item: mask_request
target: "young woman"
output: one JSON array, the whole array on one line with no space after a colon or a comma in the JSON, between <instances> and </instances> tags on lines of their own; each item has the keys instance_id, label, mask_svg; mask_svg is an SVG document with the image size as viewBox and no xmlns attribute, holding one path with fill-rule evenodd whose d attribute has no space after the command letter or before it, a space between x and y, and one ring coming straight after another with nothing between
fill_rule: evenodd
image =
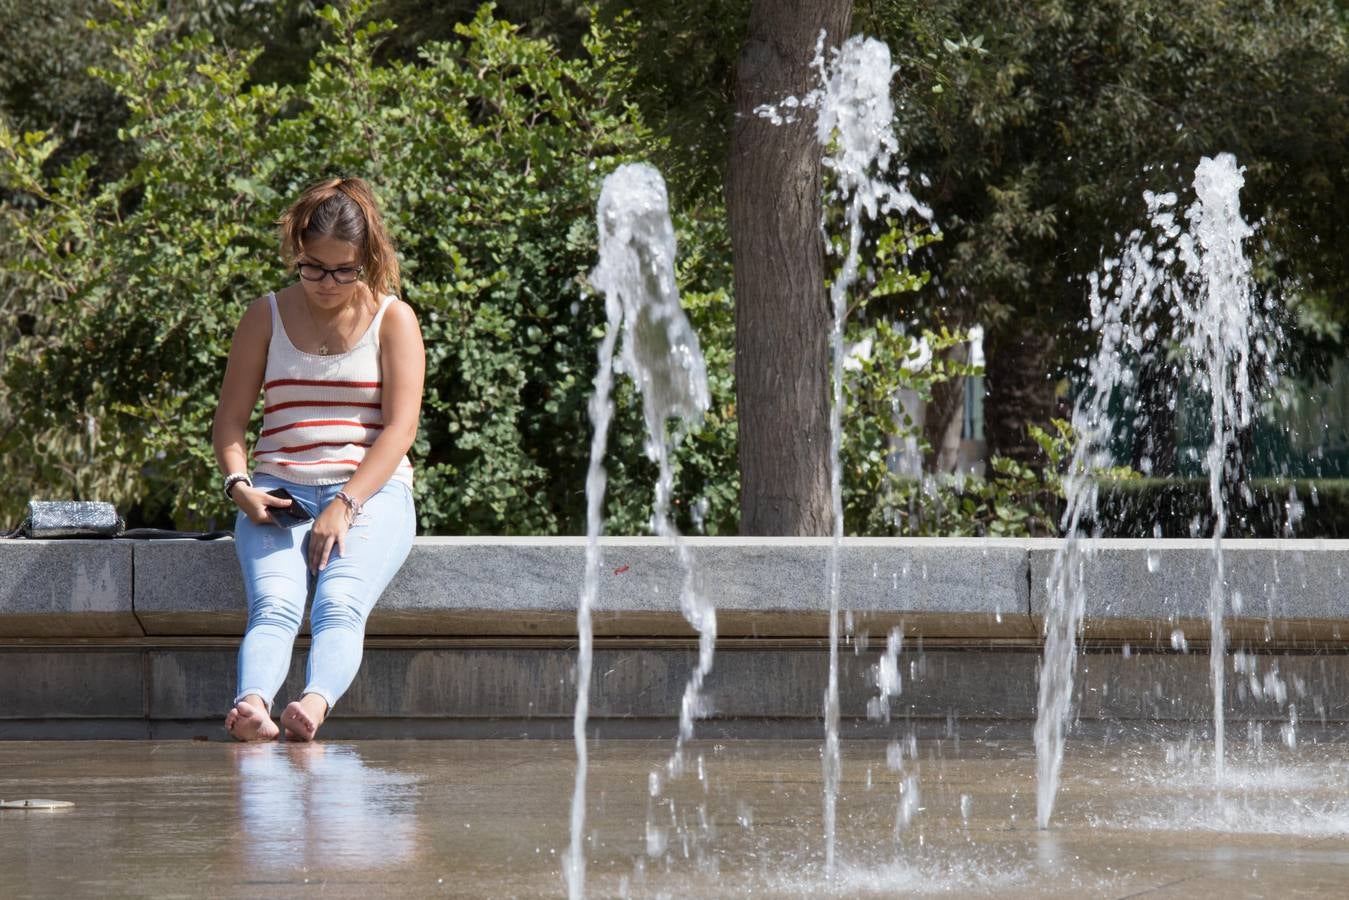
<instances>
[{"instance_id":1,"label":"young woman","mask_svg":"<svg viewBox=\"0 0 1349 900\"><path fill-rule=\"evenodd\" d=\"M411 309L399 299L399 267L370 187L360 179L332 179L308 188L279 221L282 255L299 277L295 283L253 301L236 328L213 428L213 442L226 493L239 509L235 537L248 600L248 627L239 652L237 694L224 726L239 741L272 740L281 731L272 718L272 701L285 678L312 579L311 643L304 693L279 716L288 740L310 741L356 674L361 659L365 623L371 609L408 554L415 529L411 466L406 455L417 430L426 361L419 326ZM259 391L264 393L263 422L252 452L253 470L250 478L245 434Z\"/></svg>"}]
</instances>

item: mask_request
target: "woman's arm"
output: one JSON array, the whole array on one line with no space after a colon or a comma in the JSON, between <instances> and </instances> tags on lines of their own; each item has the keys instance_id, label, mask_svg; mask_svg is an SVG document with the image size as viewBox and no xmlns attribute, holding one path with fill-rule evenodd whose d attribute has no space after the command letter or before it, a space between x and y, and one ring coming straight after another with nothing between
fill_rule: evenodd
<instances>
[{"instance_id":1,"label":"woman's arm","mask_svg":"<svg viewBox=\"0 0 1349 900\"><path fill-rule=\"evenodd\" d=\"M270 304L264 296L250 304L234 333L219 402L213 421L212 437L215 454L222 475L249 471L246 444L246 430L264 380L268 346L271 334ZM290 502L268 496L265 492L241 483L231 488L231 499L253 522L262 523L268 521L267 506L288 506Z\"/></svg>"},{"instance_id":2,"label":"woman's arm","mask_svg":"<svg viewBox=\"0 0 1349 900\"><path fill-rule=\"evenodd\" d=\"M389 305L382 321L379 335L382 378L381 404L384 427L343 489L350 496L362 503L379 491L392 476L415 440L420 415L425 371L425 350L418 322L411 308L399 299ZM330 504L315 523L310 540L310 567L318 571L325 567L332 547L336 545L341 555L347 528L347 507L341 502Z\"/></svg>"},{"instance_id":3,"label":"woman's arm","mask_svg":"<svg viewBox=\"0 0 1349 900\"><path fill-rule=\"evenodd\" d=\"M425 371L425 351L418 322L410 306L400 300L391 302L380 325L380 354L382 377L381 397L383 428L343 490L361 503L379 491L392 476L415 440L420 417Z\"/></svg>"}]
</instances>

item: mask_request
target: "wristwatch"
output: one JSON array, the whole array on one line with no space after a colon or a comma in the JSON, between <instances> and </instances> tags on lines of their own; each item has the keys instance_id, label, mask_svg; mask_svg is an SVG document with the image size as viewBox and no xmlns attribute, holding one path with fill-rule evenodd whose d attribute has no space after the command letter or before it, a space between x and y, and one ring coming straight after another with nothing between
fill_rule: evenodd
<instances>
[{"instance_id":1,"label":"wristwatch","mask_svg":"<svg viewBox=\"0 0 1349 900\"><path fill-rule=\"evenodd\" d=\"M245 483L252 487L251 479L247 473L232 473L225 477L223 483L223 490L227 498L232 500L231 490L236 484Z\"/></svg>"}]
</instances>

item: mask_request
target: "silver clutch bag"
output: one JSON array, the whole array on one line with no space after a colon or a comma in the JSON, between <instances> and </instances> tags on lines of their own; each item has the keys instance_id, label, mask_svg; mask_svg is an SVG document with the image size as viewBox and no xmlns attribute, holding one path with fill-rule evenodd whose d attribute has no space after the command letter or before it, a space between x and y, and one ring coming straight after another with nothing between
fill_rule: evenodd
<instances>
[{"instance_id":1,"label":"silver clutch bag","mask_svg":"<svg viewBox=\"0 0 1349 900\"><path fill-rule=\"evenodd\" d=\"M27 518L20 531L29 538L100 537L115 537L123 531L124 523L113 504L99 501L46 501L30 500L27 506Z\"/></svg>"}]
</instances>

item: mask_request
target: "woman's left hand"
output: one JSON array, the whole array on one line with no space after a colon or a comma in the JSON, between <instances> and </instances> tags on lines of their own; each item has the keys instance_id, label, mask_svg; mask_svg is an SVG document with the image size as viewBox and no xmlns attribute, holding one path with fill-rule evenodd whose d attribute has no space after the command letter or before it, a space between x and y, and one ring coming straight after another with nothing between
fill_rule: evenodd
<instances>
[{"instance_id":1,"label":"woman's left hand","mask_svg":"<svg viewBox=\"0 0 1349 900\"><path fill-rule=\"evenodd\" d=\"M316 573L323 570L327 565L332 549L336 547L338 557L343 556L346 533L349 527L348 516L348 507L339 499L335 498L327 505L316 519L309 536L309 567L311 572Z\"/></svg>"}]
</instances>

